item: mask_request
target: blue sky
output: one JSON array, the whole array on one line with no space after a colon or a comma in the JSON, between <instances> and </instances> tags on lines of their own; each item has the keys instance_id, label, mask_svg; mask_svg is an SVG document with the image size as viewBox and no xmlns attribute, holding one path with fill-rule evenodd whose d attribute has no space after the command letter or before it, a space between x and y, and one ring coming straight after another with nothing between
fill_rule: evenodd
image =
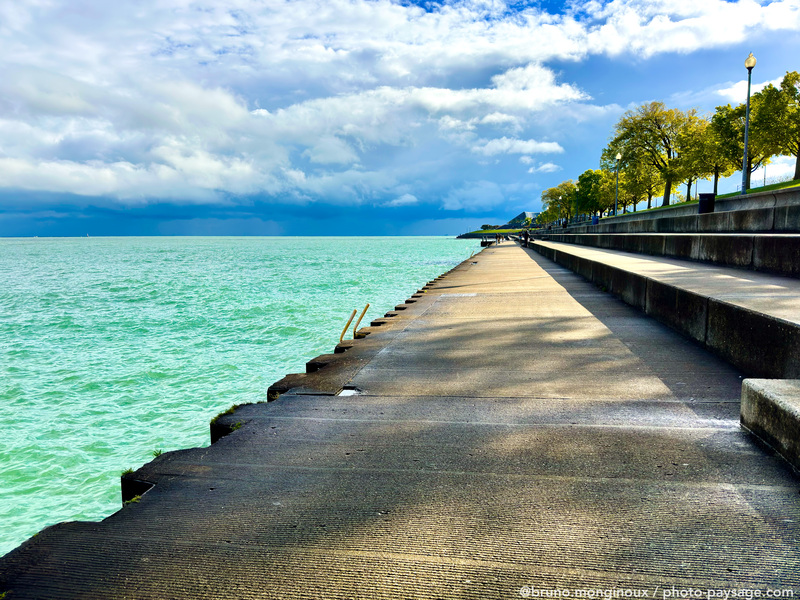
<instances>
[{"instance_id":1,"label":"blue sky","mask_svg":"<svg viewBox=\"0 0 800 600\"><path fill-rule=\"evenodd\" d=\"M474 0L435 2L372 0L142 0L112 4L103 0L22 0L0 6L0 236L147 235L312 235L336 234L449 235L506 220L524 210L539 211L541 191L598 166L600 154L622 113L640 104L658 99L673 107L712 112L715 106L744 100L748 51L759 59L752 78L757 87L800 67L800 0L755 1L679 0L628 0L573 2ZM792 172L793 161L780 158L766 168L768 179ZM731 192L741 177L736 175L721 186Z\"/></svg>"}]
</instances>

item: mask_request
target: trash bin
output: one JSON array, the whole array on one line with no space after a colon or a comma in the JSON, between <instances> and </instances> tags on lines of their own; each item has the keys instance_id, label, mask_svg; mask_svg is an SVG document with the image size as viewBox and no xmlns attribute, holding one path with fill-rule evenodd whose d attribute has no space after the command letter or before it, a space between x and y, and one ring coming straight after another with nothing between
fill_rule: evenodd
<instances>
[{"instance_id":1,"label":"trash bin","mask_svg":"<svg viewBox=\"0 0 800 600\"><path fill-rule=\"evenodd\" d=\"M699 214L713 213L715 205L715 193L699 193Z\"/></svg>"}]
</instances>

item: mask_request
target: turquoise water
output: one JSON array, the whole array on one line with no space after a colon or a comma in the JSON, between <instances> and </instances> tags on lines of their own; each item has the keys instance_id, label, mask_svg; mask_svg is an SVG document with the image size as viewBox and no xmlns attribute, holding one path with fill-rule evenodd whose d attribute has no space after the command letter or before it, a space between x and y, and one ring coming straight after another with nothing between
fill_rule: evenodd
<instances>
[{"instance_id":1,"label":"turquoise water","mask_svg":"<svg viewBox=\"0 0 800 600\"><path fill-rule=\"evenodd\" d=\"M151 459L154 451L209 445L208 421L233 403L265 401L268 386L289 372L303 372L306 360L332 350L352 309L372 305L362 325L390 310L430 279L453 267L479 248L478 241L441 238L128 238L0 239L0 471L0 556L47 525L68 520L99 520L120 507L119 475L125 468L136 468Z\"/></svg>"}]
</instances>

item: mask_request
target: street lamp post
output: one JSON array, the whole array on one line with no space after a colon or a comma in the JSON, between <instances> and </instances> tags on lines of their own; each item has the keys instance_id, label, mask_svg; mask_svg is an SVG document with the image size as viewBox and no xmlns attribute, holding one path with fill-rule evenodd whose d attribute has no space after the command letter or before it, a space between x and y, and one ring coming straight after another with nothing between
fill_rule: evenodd
<instances>
[{"instance_id":1,"label":"street lamp post","mask_svg":"<svg viewBox=\"0 0 800 600\"><path fill-rule=\"evenodd\" d=\"M751 79L752 70L756 64L756 59L751 52L745 61L745 66L748 72L748 78L745 123L744 136L744 154L743 161L742 184L741 193L746 195L747 187L747 176L749 168L748 159L748 143L749 125L750 103Z\"/></svg>"},{"instance_id":2,"label":"street lamp post","mask_svg":"<svg viewBox=\"0 0 800 600\"><path fill-rule=\"evenodd\" d=\"M615 158L616 158L616 182L615 199L614 216L617 216L618 206L619 177L619 171L620 161L622 157L621 153L618 153Z\"/></svg>"}]
</instances>

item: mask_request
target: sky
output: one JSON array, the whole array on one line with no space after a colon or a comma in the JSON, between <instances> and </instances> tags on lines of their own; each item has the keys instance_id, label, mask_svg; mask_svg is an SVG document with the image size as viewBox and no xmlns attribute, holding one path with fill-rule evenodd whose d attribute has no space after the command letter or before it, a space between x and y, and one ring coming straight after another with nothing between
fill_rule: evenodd
<instances>
[{"instance_id":1,"label":"sky","mask_svg":"<svg viewBox=\"0 0 800 600\"><path fill-rule=\"evenodd\" d=\"M0 3L0 236L208 235L452 235L506 221L523 211L540 211L542 190L597 167L615 124L626 111L652 100L710 115L718 105L743 103L746 93L745 57L752 51L758 62L753 72L754 90L800 67L800 0L620 0L604 1L401 0L20 0ZM754 175L754 182L792 173L793 160L782 157ZM720 192L735 190L741 173L722 183ZM700 191L711 191L711 182L700 182Z\"/></svg>"}]
</instances>

